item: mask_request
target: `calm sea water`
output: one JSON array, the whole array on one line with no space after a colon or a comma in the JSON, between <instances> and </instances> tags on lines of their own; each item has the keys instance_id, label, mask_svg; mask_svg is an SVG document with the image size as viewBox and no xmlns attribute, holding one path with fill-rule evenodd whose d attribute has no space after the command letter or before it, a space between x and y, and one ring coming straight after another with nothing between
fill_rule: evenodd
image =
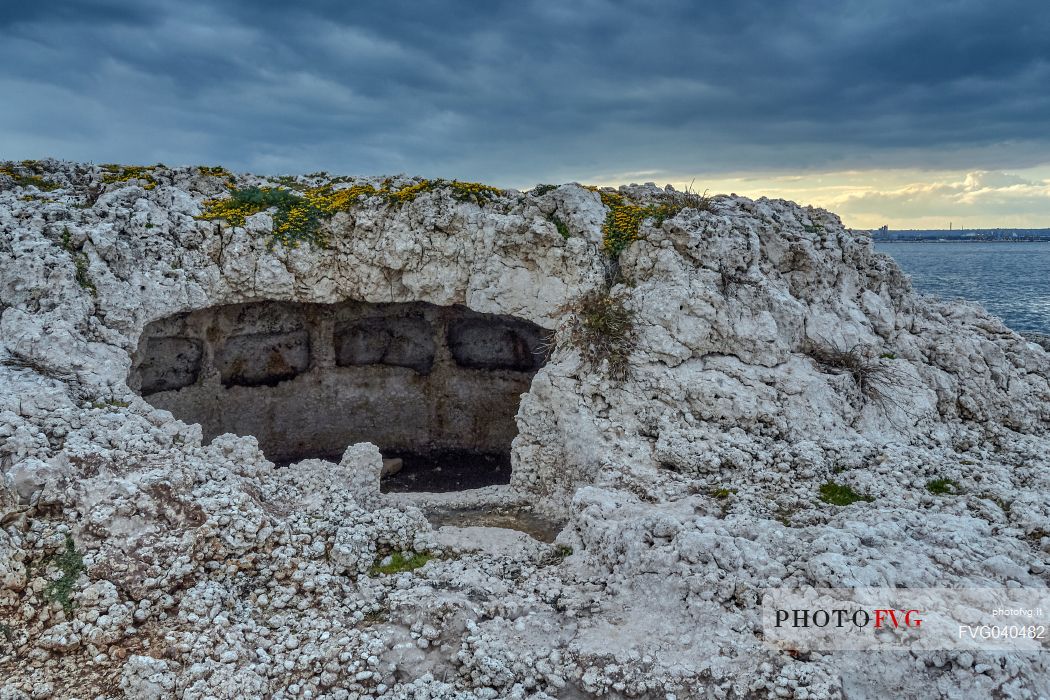
<instances>
[{"instance_id":1,"label":"calm sea water","mask_svg":"<svg viewBox=\"0 0 1050 700\"><path fill-rule=\"evenodd\" d=\"M966 242L894 242L876 242L876 250L891 255L911 278L917 291L946 298L962 298L982 303L989 311L999 316L1014 330L1050 333L1050 243Z\"/></svg>"}]
</instances>

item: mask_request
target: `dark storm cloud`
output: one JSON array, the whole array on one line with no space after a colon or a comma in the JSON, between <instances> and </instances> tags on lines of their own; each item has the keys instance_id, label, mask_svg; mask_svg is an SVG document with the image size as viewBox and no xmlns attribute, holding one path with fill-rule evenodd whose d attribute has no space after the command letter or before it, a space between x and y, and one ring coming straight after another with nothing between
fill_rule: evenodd
<instances>
[{"instance_id":1,"label":"dark storm cloud","mask_svg":"<svg viewBox=\"0 0 1050 700\"><path fill-rule=\"evenodd\" d=\"M56 156L101 161L215 162L262 171L418 172L515 184L645 171L714 172L729 170L840 167L1018 167L1050 160L1050 41L1050 5L1017 0L867 1L611 2L402 3L173 1L152 3L86 1L11 5L0 10L0 85L7 103L0 113L0 157Z\"/></svg>"}]
</instances>

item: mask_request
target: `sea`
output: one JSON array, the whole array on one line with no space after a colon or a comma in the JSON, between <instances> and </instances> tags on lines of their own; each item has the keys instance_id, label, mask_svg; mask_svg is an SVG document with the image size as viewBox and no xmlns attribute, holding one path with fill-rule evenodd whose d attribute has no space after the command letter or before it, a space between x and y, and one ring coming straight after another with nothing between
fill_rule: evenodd
<instances>
[{"instance_id":1,"label":"sea","mask_svg":"<svg viewBox=\"0 0 1050 700\"><path fill-rule=\"evenodd\" d=\"M1016 331L1029 331L1050 334L1050 242L959 241L876 241L875 250L891 255L910 277L917 291L947 299L960 298L978 302Z\"/></svg>"}]
</instances>

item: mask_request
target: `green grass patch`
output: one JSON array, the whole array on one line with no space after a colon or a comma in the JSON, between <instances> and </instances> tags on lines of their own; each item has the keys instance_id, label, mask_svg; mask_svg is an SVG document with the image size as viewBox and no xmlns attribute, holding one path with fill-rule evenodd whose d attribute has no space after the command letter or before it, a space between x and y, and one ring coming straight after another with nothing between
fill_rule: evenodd
<instances>
[{"instance_id":1,"label":"green grass patch","mask_svg":"<svg viewBox=\"0 0 1050 700\"><path fill-rule=\"evenodd\" d=\"M89 260L87 254L80 252L76 252L72 240L72 235L67 226L63 228L60 241L62 248L70 254L74 264L74 276L77 283L83 288L89 291L94 295L97 295L97 288L88 275L89 265Z\"/></svg>"},{"instance_id":2,"label":"green grass patch","mask_svg":"<svg viewBox=\"0 0 1050 700\"><path fill-rule=\"evenodd\" d=\"M91 407L96 409L113 407L122 408L127 408L130 404L124 401L115 399L108 399L106 400L101 400L92 402Z\"/></svg>"},{"instance_id":3,"label":"green grass patch","mask_svg":"<svg viewBox=\"0 0 1050 700\"><path fill-rule=\"evenodd\" d=\"M76 551L75 544L72 538L67 536L65 542L65 550L60 554L49 557L43 565L45 571L52 566L58 569L62 574L59 579L50 581L42 593L46 601L60 603L67 615L71 613L74 606L72 599L72 592L79 575L85 568L82 555Z\"/></svg>"},{"instance_id":4,"label":"green grass patch","mask_svg":"<svg viewBox=\"0 0 1050 700\"><path fill-rule=\"evenodd\" d=\"M94 295L97 295L97 288L88 276L89 261L86 254L81 253L74 256L75 274L75 279L81 287L89 291Z\"/></svg>"},{"instance_id":5,"label":"green grass patch","mask_svg":"<svg viewBox=\"0 0 1050 700\"><path fill-rule=\"evenodd\" d=\"M571 234L568 227L560 218L555 215L551 215L550 220L554 225L556 229L563 239L569 239Z\"/></svg>"},{"instance_id":6,"label":"green grass patch","mask_svg":"<svg viewBox=\"0 0 1050 700\"><path fill-rule=\"evenodd\" d=\"M231 199L242 206L257 211L262 211L275 206L280 210L287 210L302 202L302 197L286 189L250 187L239 190L234 190L231 194Z\"/></svg>"},{"instance_id":7,"label":"green grass patch","mask_svg":"<svg viewBox=\"0 0 1050 700\"><path fill-rule=\"evenodd\" d=\"M848 486L829 481L821 485L819 492L819 496L821 500L827 503L838 506L847 506L860 501L871 502L872 498L858 493Z\"/></svg>"},{"instance_id":8,"label":"green grass patch","mask_svg":"<svg viewBox=\"0 0 1050 700\"><path fill-rule=\"evenodd\" d=\"M378 557L369 571L369 575L374 577L384 575L389 575L414 570L420 568L433 559L431 555L424 553L414 553L406 558L401 552L390 555L390 561L384 564L382 562L387 558L386 556Z\"/></svg>"},{"instance_id":9,"label":"green grass patch","mask_svg":"<svg viewBox=\"0 0 1050 700\"><path fill-rule=\"evenodd\" d=\"M926 484L926 489L932 494L941 496L946 495L956 495L961 493L961 488L952 480L943 478L929 481Z\"/></svg>"}]
</instances>

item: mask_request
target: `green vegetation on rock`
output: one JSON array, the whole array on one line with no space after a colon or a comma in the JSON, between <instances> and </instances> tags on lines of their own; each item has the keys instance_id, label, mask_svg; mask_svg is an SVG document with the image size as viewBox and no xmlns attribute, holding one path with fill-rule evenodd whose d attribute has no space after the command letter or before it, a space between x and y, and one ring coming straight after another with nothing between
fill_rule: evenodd
<instances>
[{"instance_id":1,"label":"green vegetation on rock","mask_svg":"<svg viewBox=\"0 0 1050 700\"><path fill-rule=\"evenodd\" d=\"M586 293L565 309L569 316L566 332L567 343L578 350L584 363L593 369L605 372L611 379L622 380L629 375L629 359L636 343L636 331L634 323L634 312L627 308L620 297L613 296L609 290L603 288Z\"/></svg>"},{"instance_id":2,"label":"green vegetation on rock","mask_svg":"<svg viewBox=\"0 0 1050 700\"><path fill-rule=\"evenodd\" d=\"M820 499L827 503L838 506L847 506L860 501L871 502L872 498L858 493L848 486L829 481L820 486Z\"/></svg>"},{"instance_id":3,"label":"green vegetation on rock","mask_svg":"<svg viewBox=\"0 0 1050 700\"><path fill-rule=\"evenodd\" d=\"M943 478L928 481L925 488L931 493L935 495L955 495L961 492L961 490L957 483L949 479Z\"/></svg>"},{"instance_id":4,"label":"green vegetation on rock","mask_svg":"<svg viewBox=\"0 0 1050 700\"><path fill-rule=\"evenodd\" d=\"M412 553L409 557L405 557L401 552L389 555L389 561L384 562L388 557L379 557L370 569L369 574L371 576L389 575L404 572L411 571L421 567L434 558L426 553Z\"/></svg>"},{"instance_id":5,"label":"green vegetation on rock","mask_svg":"<svg viewBox=\"0 0 1050 700\"><path fill-rule=\"evenodd\" d=\"M568 227L560 218L555 215L551 215L550 220L552 222L562 238L567 240L571 234Z\"/></svg>"},{"instance_id":6,"label":"green vegetation on rock","mask_svg":"<svg viewBox=\"0 0 1050 700\"><path fill-rule=\"evenodd\" d=\"M138 180L143 181L143 188L147 190L153 190L158 183L154 176L153 171L161 165L151 166L123 166L115 164L102 165L103 173L101 180L103 184L122 183Z\"/></svg>"},{"instance_id":7,"label":"green vegetation on rock","mask_svg":"<svg viewBox=\"0 0 1050 700\"><path fill-rule=\"evenodd\" d=\"M647 219L652 218L656 226L660 226L668 219L672 218L685 209L690 208L702 211L710 209L710 198L688 190L684 192L667 192L660 195L657 202L643 206L630 202L623 193L589 188L598 193L602 202L609 210L602 228L604 246L607 253L616 257L633 242L639 238L641 225Z\"/></svg>"},{"instance_id":8,"label":"green vegetation on rock","mask_svg":"<svg viewBox=\"0 0 1050 700\"><path fill-rule=\"evenodd\" d=\"M86 254L80 253L73 256L75 268L75 279L81 287L91 292L93 295L97 294L97 289L95 285L88 276L89 260Z\"/></svg>"},{"instance_id":9,"label":"green vegetation on rock","mask_svg":"<svg viewBox=\"0 0 1050 700\"><path fill-rule=\"evenodd\" d=\"M75 544L71 537L67 536L65 542L65 550L60 554L48 558L43 564L45 573L50 567L56 567L61 574L60 578L50 581L44 591L44 598L50 602L59 602L68 615L73 610L72 592L79 575L85 568L82 554L76 551Z\"/></svg>"},{"instance_id":10,"label":"green vegetation on rock","mask_svg":"<svg viewBox=\"0 0 1050 700\"><path fill-rule=\"evenodd\" d=\"M304 241L321 248L328 246L328 236L323 227L324 222L340 211L350 211L363 200L378 196L386 205L401 206L411 202L423 193L438 190L446 190L458 201L472 202L480 206L498 196L502 191L497 188L477 183L441 180L422 180L395 190L390 188L390 181L384 181L379 188L367 183L338 189L334 186L346 180L336 179L317 186L306 186L291 176L278 179L284 187L264 187L232 188L229 197L209 199L204 204L204 212L197 217L203 220L224 220L231 226L243 226L248 217L274 208L271 246L278 243L290 248L296 247Z\"/></svg>"},{"instance_id":11,"label":"green vegetation on rock","mask_svg":"<svg viewBox=\"0 0 1050 700\"><path fill-rule=\"evenodd\" d=\"M0 176L6 176L11 178L18 187L34 187L42 191L51 191L57 189L59 185L44 179L45 170L38 161L30 160L24 160L16 165L15 164L0 166Z\"/></svg>"}]
</instances>

